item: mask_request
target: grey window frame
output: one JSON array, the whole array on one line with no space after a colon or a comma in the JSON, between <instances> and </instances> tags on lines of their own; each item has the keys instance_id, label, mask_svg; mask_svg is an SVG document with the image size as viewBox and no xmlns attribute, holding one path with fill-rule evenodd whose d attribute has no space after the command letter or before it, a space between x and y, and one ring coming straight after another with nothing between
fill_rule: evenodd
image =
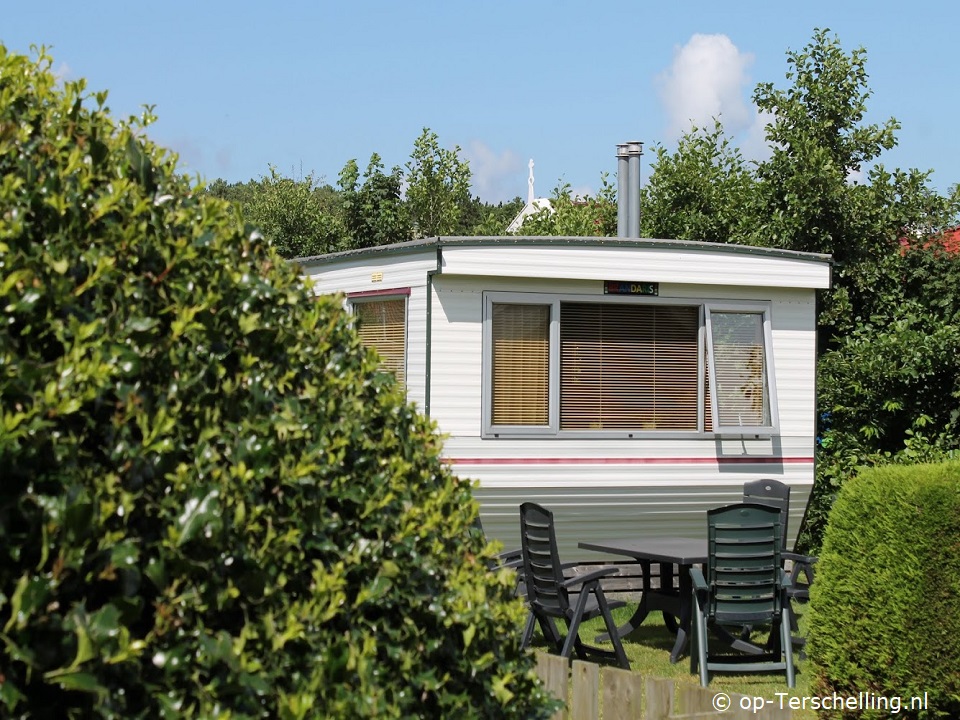
<instances>
[{"instance_id":1,"label":"grey window frame","mask_svg":"<svg viewBox=\"0 0 960 720\"><path fill-rule=\"evenodd\" d=\"M568 439L637 438L682 439L719 437L724 435L747 436L769 436L779 434L779 419L772 338L772 304L768 301L728 301L689 297L627 297L586 294L503 291L484 291L483 296L482 337L482 414L481 437L486 438L545 438ZM668 305L700 308L700 322L698 334L698 430L605 429L591 430L560 430L560 305L565 302L588 303L622 303L640 305ZM493 371L492 332L493 305L499 303L550 306L549 341L549 360L548 425L539 426L493 425L492 420L492 375ZM720 426L711 349L712 344L710 312L744 313L763 316L762 324L765 380L770 406L770 424L754 426ZM713 428L705 432L706 388L703 378L708 373Z\"/></svg>"}]
</instances>

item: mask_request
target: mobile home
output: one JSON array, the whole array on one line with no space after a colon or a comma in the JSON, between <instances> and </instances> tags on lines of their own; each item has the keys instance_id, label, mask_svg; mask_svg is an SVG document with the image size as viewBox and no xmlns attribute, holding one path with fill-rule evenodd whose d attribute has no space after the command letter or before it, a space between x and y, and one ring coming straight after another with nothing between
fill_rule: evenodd
<instances>
[{"instance_id":1,"label":"mobile home","mask_svg":"<svg viewBox=\"0 0 960 720\"><path fill-rule=\"evenodd\" d=\"M358 319L364 341L376 347L418 407L435 420L446 437L445 455L458 474L476 479L486 531L511 546L518 542L518 504L529 499L555 511L565 557L587 559L577 541L662 534L703 536L706 509L738 500L745 481L772 476L792 486L790 533L796 534L813 481L815 436L816 291L831 285L829 256L750 247L654 238L512 237L439 237L299 260L318 293L342 293Z\"/></svg>"}]
</instances>

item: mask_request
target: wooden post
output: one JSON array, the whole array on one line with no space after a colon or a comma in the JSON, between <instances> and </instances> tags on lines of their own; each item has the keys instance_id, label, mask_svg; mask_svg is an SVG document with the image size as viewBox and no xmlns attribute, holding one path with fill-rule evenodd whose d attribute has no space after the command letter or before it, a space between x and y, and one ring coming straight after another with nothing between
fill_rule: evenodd
<instances>
[{"instance_id":1,"label":"wooden post","mask_svg":"<svg viewBox=\"0 0 960 720\"><path fill-rule=\"evenodd\" d=\"M602 709L604 720L634 720L641 717L643 688L641 674L617 668L605 668L603 675Z\"/></svg>"},{"instance_id":2,"label":"wooden post","mask_svg":"<svg viewBox=\"0 0 960 720\"><path fill-rule=\"evenodd\" d=\"M646 720L667 720L673 713L674 684L672 680L653 678L648 678L646 682Z\"/></svg>"},{"instance_id":3,"label":"wooden post","mask_svg":"<svg viewBox=\"0 0 960 720\"><path fill-rule=\"evenodd\" d=\"M566 720L567 716L568 690L568 659L555 655L550 655L542 652L537 654L537 672L547 691L557 699L563 702L564 706L553 715L552 720Z\"/></svg>"},{"instance_id":4,"label":"wooden post","mask_svg":"<svg viewBox=\"0 0 960 720\"><path fill-rule=\"evenodd\" d=\"M571 720L599 720L600 667L596 664L582 661L573 661L572 674L572 695L569 707ZM605 687L608 679L605 672Z\"/></svg>"}]
</instances>

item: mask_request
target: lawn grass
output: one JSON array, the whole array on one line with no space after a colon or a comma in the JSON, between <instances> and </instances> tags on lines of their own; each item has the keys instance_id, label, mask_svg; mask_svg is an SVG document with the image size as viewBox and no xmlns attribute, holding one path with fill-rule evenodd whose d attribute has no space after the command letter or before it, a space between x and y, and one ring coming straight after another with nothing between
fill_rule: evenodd
<instances>
[{"instance_id":1,"label":"lawn grass","mask_svg":"<svg viewBox=\"0 0 960 720\"><path fill-rule=\"evenodd\" d=\"M671 664L669 657L676 637L666 628L659 613L652 613L641 626L623 641L623 646L633 672L638 672L644 677L667 678L699 687L699 677L691 673L689 653L683 655L676 664ZM775 693L788 693L796 698L810 696L812 692L812 674L807 661L800 659L798 652L795 648L796 687L792 689L787 687L785 675L782 671L777 673L711 673L709 689L723 692L763 698L774 701L773 707L779 707L780 701ZM579 635L584 642L591 644L597 634L604 631L602 619L595 618L582 626ZM614 610L614 619L618 624L627 620L634 610L634 605ZM793 717L799 720L813 720L817 714L811 711L794 710ZM532 644L537 647L548 649L538 631ZM800 615L801 633L805 628L804 618Z\"/></svg>"}]
</instances>

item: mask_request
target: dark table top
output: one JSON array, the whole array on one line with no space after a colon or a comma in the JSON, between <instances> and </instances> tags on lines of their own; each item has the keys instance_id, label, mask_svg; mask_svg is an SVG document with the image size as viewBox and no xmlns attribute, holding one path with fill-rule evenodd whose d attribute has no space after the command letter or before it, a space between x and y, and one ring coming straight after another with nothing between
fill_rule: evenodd
<instances>
[{"instance_id":1,"label":"dark table top","mask_svg":"<svg viewBox=\"0 0 960 720\"><path fill-rule=\"evenodd\" d=\"M635 559L689 566L706 563L708 559L708 551L707 540L675 537L660 537L649 539L625 538L578 543L579 548L598 552L631 557Z\"/></svg>"}]
</instances>

